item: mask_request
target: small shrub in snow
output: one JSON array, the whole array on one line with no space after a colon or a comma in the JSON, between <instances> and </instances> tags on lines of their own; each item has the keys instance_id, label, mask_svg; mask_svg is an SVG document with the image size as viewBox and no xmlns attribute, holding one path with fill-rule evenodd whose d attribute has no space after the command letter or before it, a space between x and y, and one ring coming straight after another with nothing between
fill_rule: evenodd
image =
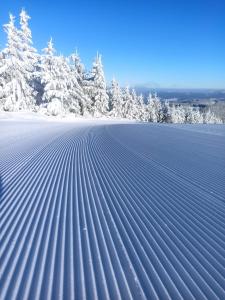
<instances>
[{"instance_id":1,"label":"small shrub in snow","mask_svg":"<svg viewBox=\"0 0 225 300\"><path fill-rule=\"evenodd\" d=\"M57 99L53 99L48 105L47 107L47 111L50 115L55 116L62 114L63 110L62 103Z\"/></svg>"}]
</instances>

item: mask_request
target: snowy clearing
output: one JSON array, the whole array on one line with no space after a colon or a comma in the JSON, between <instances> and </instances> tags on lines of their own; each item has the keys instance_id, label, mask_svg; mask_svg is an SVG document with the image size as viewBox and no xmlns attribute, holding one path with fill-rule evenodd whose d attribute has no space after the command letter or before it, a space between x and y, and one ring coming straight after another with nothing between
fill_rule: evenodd
<instances>
[{"instance_id":1,"label":"snowy clearing","mask_svg":"<svg viewBox=\"0 0 225 300\"><path fill-rule=\"evenodd\" d=\"M221 125L170 125L104 122L48 122L43 119L19 120L13 115L11 120L1 118L0 125L0 215L1 223L0 238L1 244L0 253L1 299L178 299L225 299L225 171L225 126Z\"/></svg>"}]
</instances>

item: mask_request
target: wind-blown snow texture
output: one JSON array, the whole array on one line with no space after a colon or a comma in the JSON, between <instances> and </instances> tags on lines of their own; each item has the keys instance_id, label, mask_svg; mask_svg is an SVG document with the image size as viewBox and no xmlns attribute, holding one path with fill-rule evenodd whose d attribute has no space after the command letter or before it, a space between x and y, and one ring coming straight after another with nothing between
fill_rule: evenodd
<instances>
[{"instance_id":1,"label":"wind-blown snow texture","mask_svg":"<svg viewBox=\"0 0 225 300\"><path fill-rule=\"evenodd\" d=\"M85 124L20 121L0 121L0 138L1 206L0 255L1 299L165 299L225 299L225 150L225 126L174 126L151 124Z\"/></svg>"}]
</instances>

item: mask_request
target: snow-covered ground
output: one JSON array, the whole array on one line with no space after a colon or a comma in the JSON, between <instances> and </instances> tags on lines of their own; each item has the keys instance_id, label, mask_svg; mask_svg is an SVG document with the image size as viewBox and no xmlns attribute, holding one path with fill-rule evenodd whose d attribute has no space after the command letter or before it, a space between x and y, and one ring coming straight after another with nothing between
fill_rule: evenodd
<instances>
[{"instance_id":1,"label":"snow-covered ground","mask_svg":"<svg viewBox=\"0 0 225 300\"><path fill-rule=\"evenodd\" d=\"M30 120L34 121L63 122L72 122L81 123L85 122L98 123L103 121L105 123L109 122L110 123L132 123L136 122L135 120L131 120L122 118L115 118L104 116L98 118L94 118L91 116L75 116L73 113L69 114L54 116L44 114L46 113L40 113L27 111L11 112L0 111L0 121L2 120L15 121L19 121Z\"/></svg>"},{"instance_id":2,"label":"snow-covered ground","mask_svg":"<svg viewBox=\"0 0 225 300\"><path fill-rule=\"evenodd\" d=\"M205 125L169 125L145 124L108 121L95 122L91 121L75 122L48 122L45 117L33 119L23 116L19 121L15 114L10 117L0 119L0 242L0 255L1 299L183 299L225 299L225 170L225 126Z\"/></svg>"}]
</instances>

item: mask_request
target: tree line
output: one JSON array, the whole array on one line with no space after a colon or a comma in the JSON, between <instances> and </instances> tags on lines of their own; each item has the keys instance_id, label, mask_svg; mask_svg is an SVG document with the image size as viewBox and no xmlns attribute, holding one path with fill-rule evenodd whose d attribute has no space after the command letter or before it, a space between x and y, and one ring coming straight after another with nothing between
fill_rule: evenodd
<instances>
[{"instance_id":1,"label":"tree line","mask_svg":"<svg viewBox=\"0 0 225 300\"><path fill-rule=\"evenodd\" d=\"M17 111L22 110L41 111L51 115L57 115L70 113L76 116L88 116L99 117L103 116L132 119L150 122L191 123L222 123L209 109L207 112L201 113L199 109L191 106L173 105L166 101L161 101L156 93L150 93L146 100L141 94L138 95L135 90L128 87L122 88L114 78L111 82L110 86L107 86L102 62L101 55L97 54L91 69L87 71L84 66L77 51L69 56L57 55L51 38L46 47L39 54L33 45L31 30L29 26L30 17L23 8L20 14L20 25L18 29L15 24L15 17L10 13L8 24L2 25L7 36L7 42L5 48L0 51L0 109L7 111Z\"/></svg>"}]
</instances>

